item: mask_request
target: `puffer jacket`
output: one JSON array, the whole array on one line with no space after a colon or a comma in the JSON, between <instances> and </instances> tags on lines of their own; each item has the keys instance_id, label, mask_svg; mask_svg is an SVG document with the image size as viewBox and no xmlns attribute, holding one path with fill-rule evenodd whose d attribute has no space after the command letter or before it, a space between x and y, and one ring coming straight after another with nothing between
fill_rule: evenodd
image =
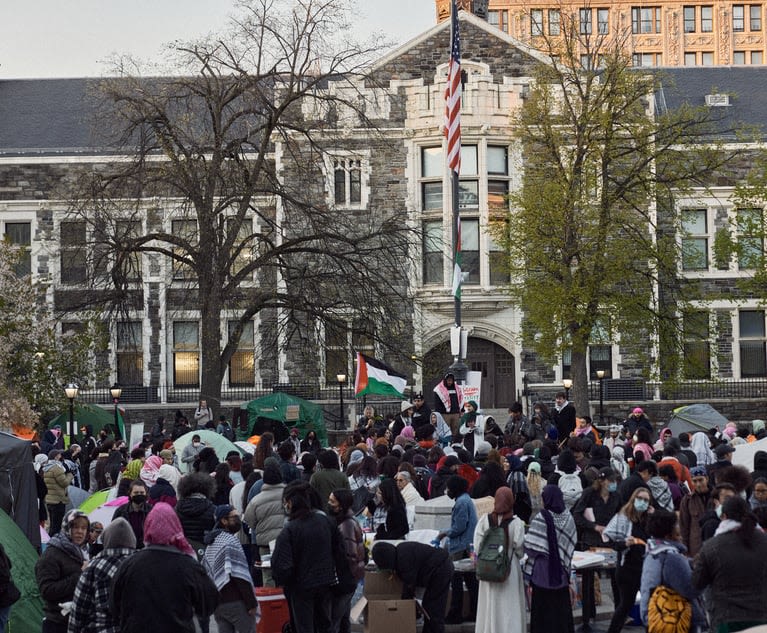
<instances>
[{"instance_id":1,"label":"puffer jacket","mask_svg":"<svg viewBox=\"0 0 767 633\"><path fill-rule=\"evenodd\" d=\"M73 473L67 473L63 465L58 462L54 461L46 463L43 469L44 473L43 478L48 491L45 497L45 503L50 505L62 503L66 504L69 500L67 489L73 480Z\"/></svg>"},{"instance_id":2,"label":"puffer jacket","mask_svg":"<svg viewBox=\"0 0 767 633\"><path fill-rule=\"evenodd\" d=\"M285 516L282 504L283 491L287 485L281 484L264 484L260 492L247 504L243 519L252 531L252 540L261 547L267 547L271 541L276 539L283 528L285 521Z\"/></svg>"},{"instance_id":3,"label":"puffer jacket","mask_svg":"<svg viewBox=\"0 0 767 633\"><path fill-rule=\"evenodd\" d=\"M214 511L215 513L215 506L211 501L202 495L194 494L189 497L179 500L176 505L175 509L180 521L185 535L188 540L192 540L198 543L204 543L204 533L213 529L215 522Z\"/></svg>"},{"instance_id":4,"label":"puffer jacket","mask_svg":"<svg viewBox=\"0 0 767 633\"><path fill-rule=\"evenodd\" d=\"M76 586L82 572L83 560L77 560L62 549L50 544L35 565L35 576L44 604L44 614L46 619L56 623L62 624L67 622L67 618L61 614L59 603L73 601Z\"/></svg>"},{"instance_id":5,"label":"puffer jacket","mask_svg":"<svg viewBox=\"0 0 767 633\"><path fill-rule=\"evenodd\" d=\"M341 535L343 550L344 550L351 574L356 582L364 578L366 561L366 553L363 534L360 526L354 517L353 511L349 510L343 520L339 523L338 528Z\"/></svg>"}]
</instances>

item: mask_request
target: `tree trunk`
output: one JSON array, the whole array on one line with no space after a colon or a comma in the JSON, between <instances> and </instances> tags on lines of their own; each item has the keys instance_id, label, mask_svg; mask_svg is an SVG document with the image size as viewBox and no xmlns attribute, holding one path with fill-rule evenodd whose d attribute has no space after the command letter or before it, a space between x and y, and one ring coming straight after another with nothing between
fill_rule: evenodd
<instances>
[{"instance_id":1,"label":"tree trunk","mask_svg":"<svg viewBox=\"0 0 767 633\"><path fill-rule=\"evenodd\" d=\"M224 372L221 361L221 337L220 324L222 308L222 301L220 291L220 284L214 282L207 287L200 286L201 314L201 351L200 355L201 367L201 380L200 399L206 399L211 409L218 415L221 399L221 388Z\"/></svg>"},{"instance_id":2,"label":"tree trunk","mask_svg":"<svg viewBox=\"0 0 767 633\"><path fill-rule=\"evenodd\" d=\"M571 377L573 384L570 394L570 400L574 403L577 415L590 415L589 401L587 365L587 354L585 349L577 349L573 346L571 360Z\"/></svg>"}]
</instances>

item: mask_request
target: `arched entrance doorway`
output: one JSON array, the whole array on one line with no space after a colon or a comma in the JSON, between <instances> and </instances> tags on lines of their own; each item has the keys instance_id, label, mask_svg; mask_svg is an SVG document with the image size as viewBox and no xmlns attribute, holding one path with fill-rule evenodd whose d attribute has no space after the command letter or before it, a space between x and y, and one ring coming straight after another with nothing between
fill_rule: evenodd
<instances>
[{"instance_id":1,"label":"arched entrance doorway","mask_svg":"<svg viewBox=\"0 0 767 633\"><path fill-rule=\"evenodd\" d=\"M514 356L499 345L485 339L469 337L468 342L468 353L466 363L470 371L478 371L482 373L481 392L481 407L487 409L508 408L515 400L515 367ZM424 390L427 400L431 404L431 394L434 387L442 378L452 363L449 341L436 346L425 355L423 365Z\"/></svg>"}]
</instances>

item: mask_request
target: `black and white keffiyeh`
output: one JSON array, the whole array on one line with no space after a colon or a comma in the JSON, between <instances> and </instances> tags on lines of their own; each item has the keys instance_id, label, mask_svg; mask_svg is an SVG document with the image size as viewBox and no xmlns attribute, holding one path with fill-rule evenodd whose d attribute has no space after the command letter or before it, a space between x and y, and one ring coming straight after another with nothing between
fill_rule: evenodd
<instances>
[{"instance_id":1,"label":"black and white keffiyeh","mask_svg":"<svg viewBox=\"0 0 767 633\"><path fill-rule=\"evenodd\" d=\"M207 572L219 591L234 578L245 580L252 585L252 580L245 555L237 535L221 530L214 540L206 549L203 560L203 564Z\"/></svg>"}]
</instances>

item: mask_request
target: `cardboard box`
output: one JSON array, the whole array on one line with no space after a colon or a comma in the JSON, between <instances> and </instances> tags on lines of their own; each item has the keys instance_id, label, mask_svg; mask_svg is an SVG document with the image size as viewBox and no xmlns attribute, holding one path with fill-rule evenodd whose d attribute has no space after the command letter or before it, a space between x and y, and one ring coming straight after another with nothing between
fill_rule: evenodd
<instances>
[{"instance_id":1,"label":"cardboard box","mask_svg":"<svg viewBox=\"0 0 767 633\"><path fill-rule=\"evenodd\" d=\"M402 595L402 582L396 575L386 571L366 571L364 579L364 594L368 601L378 599L399 599Z\"/></svg>"},{"instance_id":2,"label":"cardboard box","mask_svg":"<svg viewBox=\"0 0 767 633\"><path fill-rule=\"evenodd\" d=\"M389 633L393 631L400 633L416 633L415 600L373 600L368 602L366 618L364 629L365 633Z\"/></svg>"}]
</instances>

